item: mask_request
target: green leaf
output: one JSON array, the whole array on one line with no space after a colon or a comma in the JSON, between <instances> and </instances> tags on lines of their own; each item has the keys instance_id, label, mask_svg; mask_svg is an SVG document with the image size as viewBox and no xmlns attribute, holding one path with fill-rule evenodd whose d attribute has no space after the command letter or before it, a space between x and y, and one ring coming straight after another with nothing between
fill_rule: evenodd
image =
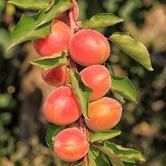
<instances>
[{"instance_id":1,"label":"green leaf","mask_svg":"<svg viewBox=\"0 0 166 166\"><path fill-rule=\"evenodd\" d=\"M53 20L58 14L62 13L71 8L73 8L73 6L70 0L55 0L53 5L52 6L51 5L49 9L45 11L40 23L37 25L40 26L48 22Z\"/></svg>"},{"instance_id":2,"label":"green leaf","mask_svg":"<svg viewBox=\"0 0 166 166\"><path fill-rule=\"evenodd\" d=\"M130 81L127 77L120 76L116 76L112 74L111 75L111 86L110 90L114 93L123 97L128 100L133 101L137 102L136 101L136 91L134 87Z\"/></svg>"},{"instance_id":3,"label":"green leaf","mask_svg":"<svg viewBox=\"0 0 166 166\"><path fill-rule=\"evenodd\" d=\"M107 130L109 131L99 131L90 136L90 138L91 142L102 141L110 139L115 137L121 134L121 131L111 130Z\"/></svg>"},{"instance_id":4,"label":"green leaf","mask_svg":"<svg viewBox=\"0 0 166 166\"><path fill-rule=\"evenodd\" d=\"M122 106L125 102L124 97L123 97L119 94L112 91L113 96ZM115 74L115 73L112 67L113 66L111 66L106 63L104 63L104 66L109 70L110 74L116 75ZM110 91L109 90L109 92L110 92Z\"/></svg>"},{"instance_id":5,"label":"green leaf","mask_svg":"<svg viewBox=\"0 0 166 166\"><path fill-rule=\"evenodd\" d=\"M31 10L40 10L44 8L48 8L50 3L50 0L9 0L8 3L10 3L20 8Z\"/></svg>"},{"instance_id":6,"label":"green leaf","mask_svg":"<svg viewBox=\"0 0 166 166\"><path fill-rule=\"evenodd\" d=\"M98 150L98 148L91 146L90 147L88 152L89 162L89 166L110 166L110 164L105 154Z\"/></svg>"},{"instance_id":7,"label":"green leaf","mask_svg":"<svg viewBox=\"0 0 166 166\"><path fill-rule=\"evenodd\" d=\"M145 160L140 152L136 151L136 150L124 148L120 146L113 143L110 143L105 141L104 144L104 146L99 148L101 149L100 150L107 155L112 158L131 159L136 159L141 161L145 161Z\"/></svg>"},{"instance_id":8,"label":"green leaf","mask_svg":"<svg viewBox=\"0 0 166 166\"><path fill-rule=\"evenodd\" d=\"M22 16L19 22L12 32L9 44L7 51L14 46L27 41L34 39L40 38L44 38L49 34L51 33L51 28L52 22L47 22L47 23L40 26L37 26L37 24L41 19L42 16L44 12L44 10L41 11L41 12L35 15L28 17L24 14Z\"/></svg>"},{"instance_id":9,"label":"green leaf","mask_svg":"<svg viewBox=\"0 0 166 166\"><path fill-rule=\"evenodd\" d=\"M48 126L50 127L48 127L45 139L47 144L51 151L52 153L53 149L53 145L55 137L62 129L64 127L54 124L50 125Z\"/></svg>"},{"instance_id":10,"label":"green leaf","mask_svg":"<svg viewBox=\"0 0 166 166\"><path fill-rule=\"evenodd\" d=\"M134 164L135 164L135 160L130 158L122 158L120 159L124 162L122 163ZM124 165L125 165L126 164L124 164Z\"/></svg>"},{"instance_id":11,"label":"green leaf","mask_svg":"<svg viewBox=\"0 0 166 166\"><path fill-rule=\"evenodd\" d=\"M86 20L82 22L83 29L89 28L92 29L102 28L106 27L111 26L120 22L124 21L123 19L116 16L110 13L103 13L95 15L89 20Z\"/></svg>"},{"instance_id":12,"label":"green leaf","mask_svg":"<svg viewBox=\"0 0 166 166\"><path fill-rule=\"evenodd\" d=\"M135 166L135 161L132 159L130 159L126 158L128 159L124 158L126 159L122 158L112 158L108 156L107 156L113 166Z\"/></svg>"},{"instance_id":13,"label":"green leaf","mask_svg":"<svg viewBox=\"0 0 166 166\"><path fill-rule=\"evenodd\" d=\"M70 166L68 165L73 166L75 166L80 163L78 161L72 162L72 163L61 160L60 159L61 166Z\"/></svg>"},{"instance_id":14,"label":"green leaf","mask_svg":"<svg viewBox=\"0 0 166 166\"><path fill-rule=\"evenodd\" d=\"M80 74L75 71L77 70L73 68L68 71L68 73L70 77L72 88L76 99L78 104L80 107L83 114L85 118L89 119L88 113L88 109L91 93L92 95L93 90L84 83L82 79Z\"/></svg>"},{"instance_id":15,"label":"green leaf","mask_svg":"<svg viewBox=\"0 0 166 166\"><path fill-rule=\"evenodd\" d=\"M149 52L148 52L146 47L140 42L134 39L129 33L125 33L115 32L109 37L111 40L113 42L121 49L130 56L145 67L147 70L152 71L153 71L153 69L151 65L151 62Z\"/></svg>"},{"instance_id":16,"label":"green leaf","mask_svg":"<svg viewBox=\"0 0 166 166\"><path fill-rule=\"evenodd\" d=\"M109 157L109 161L110 160L112 165L115 166L124 166L124 165L120 158L113 158Z\"/></svg>"},{"instance_id":17,"label":"green leaf","mask_svg":"<svg viewBox=\"0 0 166 166\"><path fill-rule=\"evenodd\" d=\"M135 166L135 163L131 163L123 162L124 166Z\"/></svg>"},{"instance_id":18,"label":"green leaf","mask_svg":"<svg viewBox=\"0 0 166 166\"><path fill-rule=\"evenodd\" d=\"M30 62L28 63L32 63L31 64L46 70L49 70L54 68L60 65L68 65L68 60L65 56L65 55L64 51L62 54L62 52L60 53L54 54L50 56L46 56Z\"/></svg>"}]
</instances>

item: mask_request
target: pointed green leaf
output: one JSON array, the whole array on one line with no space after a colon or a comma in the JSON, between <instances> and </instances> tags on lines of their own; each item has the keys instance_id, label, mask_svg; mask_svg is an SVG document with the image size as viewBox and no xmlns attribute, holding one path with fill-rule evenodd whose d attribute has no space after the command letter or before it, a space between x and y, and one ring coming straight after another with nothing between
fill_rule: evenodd
<instances>
[{"instance_id":1,"label":"pointed green leaf","mask_svg":"<svg viewBox=\"0 0 166 166\"><path fill-rule=\"evenodd\" d=\"M134 159L142 161L146 161L145 160L141 153L137 151L132 149L124 148L120 146L113 143L110 143L105 141L104 144L104 146L100 148L101 151L107 155L112 158L117 158L126 159L124 158L130 159Z\"/></svg>"},{"instance_id":2,"label":"pointed green leaf","mask_svg":"<svg viewBox=\"0 0 166 166\"><path fill-rule=\"evenodd\" d=\"M44 12L44 10L41 11L41 12L32 16L28 17L24 14L22 16L19 22L12 32L9 44L8 49L7 51L14 46L27 41L34 39L40 38L44 38L49 34L51 33L51 28L52 22L49 22L38 27L38 26L35 24L39 22Z\"/></svg>"},{"instance_id":3,"label":"pointed green leaf","mask_svg":"<svg viewBox=\"0 0 166 166\"><path fill-rule=\"evenodd\" d=\"M134 39L129 33L125 33L115 32L109 37L113 43L114 43L121 49L130 56L145 67L147 70L152 71L153 71L153 69L151 65L151 62L149 52L148 52L146 47L140 42Z\"/></svg>"},{"instance_id":4,"label":"pointed green leaf","mask_svg":"<svg viewBox=\"0 0 166 166\"><path fill-rule=\"evenodd\" d=\"M70 77L72 88L78 104L80 107L83 114L85 118L89 119L88 113L88 109L91 93L92 95L93 90L84 83L82 79L80 74L75 71L77 70L73 68L68 71L68 73Z\"/></svg>"},{"instance_id":5,"label":"pointed green leaf","mask_svg":"<svg viewBox=\"0 0 166 166\"><path fill-rule=\"evenodd\" d=\"M64 12L69 9L73 7L73 6L70 0L57 0L53 2L55 3L51 6L50 7L49 9L45 11L43 17L41 21L38 25L39 26L40 26L52 20L59 14Z\"/></svg>"},{"instance_id":6,"label":"pointed green leaf","mask_svg":"<svg viewBox=\"0 0 166 166\"><path fill-rule=\"evenodd\" d=\"M68 60L65 56L64 58L65 54L63 52L63 54L62 53L58 53L59 54L53 54L55 55L43 57L33 61L32 61L28 63L32 63L31 64L46 70L49 70L61 65L68 65ZM62 55L63 56L58 56L61 54L62 54Z\"/></svg>"},{"instance_id":7,"label":"pointed green leaf","mask_svg":"<svg viewBox=\"0 0 166 166\"><path fill-rule=\"evenodd\" d=\"M110 166L110 164L105 154L103 154L100 150L99 152L98 148L91 146L90 147L88 152L89 162L89 166Z\"/></svg>"},{"instance_id":8,"label":"pointed green leaf","mask_svg":"<svg viewBox=\"0 0 166 166\"><path fill-rule=\"evenodd\" d=\"M121 134L121 131L111 130L107 130L109 131L99 131L90 136L90 138L91 142L102 141L110 139L115 137Z\"/></svg>"},{"instance_id":9,"label":"pointed green leaf","mask_svg":"<svg viewBox=\"0 0 166 166\"><path fill-rule=\"evenodd\" d=\"M110 90L114 93L123 97L126 99L131 101L135 101L136 103L136 91L134 87L130 81L127 77L117 76L116 76L112 74L111 75L111 86Z\"/></svg>"},{"instance_id":10,"label":"pointed green leaf","mask_svg":"<svg viewBox=\"0 0 166 166\"><path fill-rule=\"evenodd\" d=\"M40 10L44 8L48 8L50 3L50 0L9 0L8 3L10 3L20 8L32 10Z\"/></svg>"},{"instance_id":11,"label":"pointed green leaf","mask_svg":"<svg viewBox=\"0 0 166 166\"><path fill-rule=\"evenodd\" d=\"M102 28L106 27L111 26L120 22L124 21L123 19L116 16L110 13L103 13L95 15L89 20L86 20L82 22L83 29L89 28L91 29Z\"/></svg>"},{"instance_id":12,"label":"pointed green leaf","mask_svg":"<svg viewBox=\"0 0 166 166\"><path fill-rule=\"evenodd\" d=\"M53 145L55 137L62 129L64 127L54 124L50 125L48 126L50 127L48 127L45 139L47 144L51 151L53 151Z\"/></svg>"}]
</instances>

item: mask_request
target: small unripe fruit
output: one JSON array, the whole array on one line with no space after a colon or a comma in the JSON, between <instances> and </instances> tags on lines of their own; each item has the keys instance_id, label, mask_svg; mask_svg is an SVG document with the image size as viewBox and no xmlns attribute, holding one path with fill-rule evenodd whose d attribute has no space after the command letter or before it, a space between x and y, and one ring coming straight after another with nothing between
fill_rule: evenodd
<instances>
[{"instance_id":1,"label":"small unripe fruit","mask_svg":"<svg viewBox=\"0 0 166 166\"><path fill-rule=\"evenodd\" d=\"M58 20L54 20L51 30L52 30L52 33L46 36L46 38L35 39L31 41L37 53L42 56L49 56L59 52L66 51L68 51L69 42L72 36L70 28L64 23L63 22Z\"/></svg>"},{"instance_id":2,"label":"small unripe fruit","mask_svg":"<svg viewBox=\"0 0 166 166\"><path fill-rule=\"evenodd\" d=\"M114 127L120 120L122 112L122 107L119 102L111 98L105 97L102 98L96 101L90 103L89 106L89 111L88 109L89 117L91 119L85 119L85 122L88 128L93 131L108 130Z\"/></svg>"},{"instance_id":3,"label":"small unripe fruit","mask_svg":"<svg viewBox=\"0 0 166 166\"><path fill-rule=\"evenodd\" d=\"M105 62L109 56L110 52L110 47L108 42L106 38L100 33L94 30L88 29L84 30L81 30L74 34L70 41L69 46L69 52L72 59L77 63L83 66L88 66L97 64L101 64Z\"/></svg>"},{"instance_id":4,"label":"small unripe fruit","mask_svg":"<svg viewBox=\"0 0 166 166\"><path fill-rule=\"evenodd\" d=\"M75 98L71 87L67 86L63 86L56 89L52 92L50 94L45 101L43 110L45 118L50 122L59 125L67 125L72 123L78 119L81 115L82 114L80 109Z\"/></svg>"},{"instance_id":5,"label":"small unripe fruit","mask_svg":"<svg viewBox=\"0 0 166 166\"><path fill-rule=\"evenodd\" d=\"M80 74L82 77L82 78L86 85L93 89L93 92L91 96L90 101L94 101L99 99L103 97L109 90L111 85L111 79L110 74L107 68L101 65L91 65L93 66L89 66L81 71Z\"/></svg>"},{"instance_id":6,"label":"small unripe fruit","mask_svg":"<svg viewBox=\"0 0 166 166\"><path fill-rule=\"evenodd\" d=\"M67 75L67 71L70 70L64 65L59 65L61 66L57 66L57 67L50 70L46 70L42 69L41 72L42 77L45 82L50 85L58 87L64 85L69 84L70 82L70 78L68 74Z\"/></svg>"},{"instance_id":7,"label":"small unripe fruit","mask_svg":"<svg viewBox=\"0 0 166 166\"><path fill-rule=\"evenodd\" d=\"M73 162L78 160L84 157L88 151L89 149L89 144L86 140L86 138L85 136L79 129L75 128L67 128L58 133L58 134L55 139L54 144L54 151L58 158L65 161L69 162Z\"/></svg>"}]
</instances>

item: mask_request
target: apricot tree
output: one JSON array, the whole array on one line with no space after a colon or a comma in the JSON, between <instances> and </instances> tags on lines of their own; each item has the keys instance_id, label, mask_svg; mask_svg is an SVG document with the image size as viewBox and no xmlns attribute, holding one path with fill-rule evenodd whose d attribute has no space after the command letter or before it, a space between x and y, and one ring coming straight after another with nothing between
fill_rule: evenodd
<instances>
[{"instance_id":1,"label":"apricot tree","mask_svg":"<svg viewBox=\"0 0 166 166\"><path fill-rule=\"evenodd\" d=\"M25 9L38 10L38 13L31 16L27 16L23 14L19 22L12 32L8 50L18 44L31 40L36 51L42 57L34 61L28 62L41 68L43 80L49 84L57 87L48 97L45 102L43 110L45 118L52 124L48 128L46 136L46 141L51 151L54 151L60 161L61 166L77 165L84 166L135 166L135 160L145 160L141 153L133 149L128 149L110 142L111 139L121 134L121 131L111 129L118 124L122 115L122 108L126 100L137 102L135 88L127 77L118 76L114 74L114 70L107 62L111 49L108 40L116 45L122 50L146 68L147 70L152 71L150 56L145 46L140 42L133 38L130 33L114 32L108 39L96 30L96 29L114 25L124 20L110 13L102 13L92 16L91 19L77 22L79 10L76 0L22 0L9 0L8 2Z\"/></svg>"}]
</instances>

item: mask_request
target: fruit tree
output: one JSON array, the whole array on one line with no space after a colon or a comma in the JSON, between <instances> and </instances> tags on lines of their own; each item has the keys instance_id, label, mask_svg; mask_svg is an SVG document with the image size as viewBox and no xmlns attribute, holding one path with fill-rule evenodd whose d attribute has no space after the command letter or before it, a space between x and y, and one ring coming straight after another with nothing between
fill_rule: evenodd
<instances>
[{"instance_id":1,"label":"fruit tree","mask_svg":"<svg viewBox=\"0 0 166 166\"><path fill-rule=\"evenodd\" d=\"M136 90L128 78L115 75L114 69L107 63L111 50L110 42L112 42L122 50L146 68L147 70L152 71L150 56L145 46L134 38L129 32L115 32L107 38L96 29L112 26L124 20L110 13L100 13L93 16L88 20L77 21L79 10L76 0L28 0L30 1L9 0L8 2L21 8L38 11L36 14L29 16L23 14L19 22L13 30L9 44L8 50L18 44L31 40L36 51L42 58L28 62L41 68L41 74L44 81L49 84L56 87L47 98L44 103L43 112L46 119L52 124L48 126L46 137L46 141L51 151L53 151L60 160L59 166L72 166L76 165L83 166L135 166L135 160L145 161L145 159L139 151L132 149L128 149L111 142L111 138L118 136L122 132L113 129L120 121L123 114L123 106L126 100L136 102Z\"/></svg>"}]
</instances>

